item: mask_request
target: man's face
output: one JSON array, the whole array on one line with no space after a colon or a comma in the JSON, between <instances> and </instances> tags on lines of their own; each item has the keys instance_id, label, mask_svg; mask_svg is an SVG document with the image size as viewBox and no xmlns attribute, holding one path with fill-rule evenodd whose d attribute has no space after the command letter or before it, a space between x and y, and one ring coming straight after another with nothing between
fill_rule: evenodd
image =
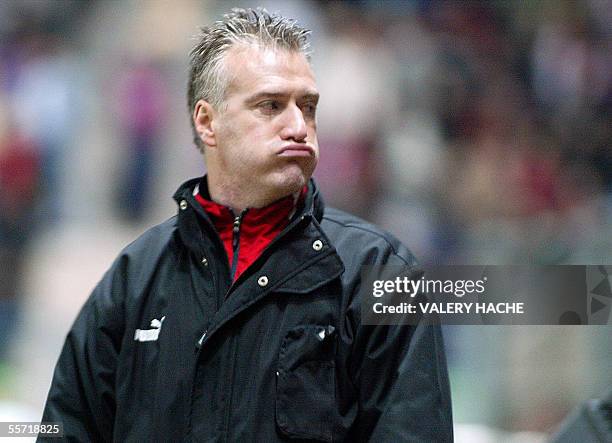
<instances>
[{"instance_id":1,"label":"man's face","mask_svg":"<svg viewBox=\"0 0 612 443\"><path fill-rule=\"evenodd\" d=\"M315 169L319 154L316 130L315 112L319 96L314 77L307 60L303 54L280 49L276 50L244 45L231 48L225 56L225 71L230 78L223 105L215 113L212 123L217 161L217 173L226 177L226 183L235 183L237 189L257 189L267 195L281 197L298 191L305 185Z\"/></svg>"}]
</instances>

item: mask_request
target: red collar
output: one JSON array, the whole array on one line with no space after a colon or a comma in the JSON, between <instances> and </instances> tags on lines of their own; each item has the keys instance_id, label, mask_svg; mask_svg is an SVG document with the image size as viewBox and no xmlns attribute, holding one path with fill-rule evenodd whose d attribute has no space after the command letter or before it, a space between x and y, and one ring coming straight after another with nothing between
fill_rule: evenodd
<instances>
[{"instance_id":1,"label":"red collar","mask_svg":"<svg viewBox=\"0 0 612 443\"><path fill-rule=\"evenodd\" d=\"M282 230L288 225L294 210L303 204L307 191L307 186L304 186L296 203L295 197L291 195L283 198L263 208L251 208L244 210L240 215L235 215L230 208L217 203L202 194L206 193L206 189L200 189L195 197L210 217L217 231L227 253L230 268L233 272L234 281L260 256L263 251ZM234 233L234 223L238 220L239 225L238 232ZM237 261L234 260L234 251L238 252Z\"/></svg>"}]
</instances>

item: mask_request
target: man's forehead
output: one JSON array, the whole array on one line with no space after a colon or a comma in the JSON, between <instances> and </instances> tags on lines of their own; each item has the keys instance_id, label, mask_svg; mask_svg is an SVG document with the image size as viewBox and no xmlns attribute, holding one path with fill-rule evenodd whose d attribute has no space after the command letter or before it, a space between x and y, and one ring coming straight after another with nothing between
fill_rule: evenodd
<instances>
[{"instance_id":1,"label":"man's forehead","mask_svg":"<svg viewBox=\"0 0 612 443\"><path fill-rule=\"evenodd\" d=\"M281 48L272 48L255 45L238 44L229 49L224 60L226 71L230 78L227 92L248 92L249 94L265 92L282 93L294 93L298 92L302 95L318 95L315 78L305 55L299 52Z\"/></svg>"}]
</instances>

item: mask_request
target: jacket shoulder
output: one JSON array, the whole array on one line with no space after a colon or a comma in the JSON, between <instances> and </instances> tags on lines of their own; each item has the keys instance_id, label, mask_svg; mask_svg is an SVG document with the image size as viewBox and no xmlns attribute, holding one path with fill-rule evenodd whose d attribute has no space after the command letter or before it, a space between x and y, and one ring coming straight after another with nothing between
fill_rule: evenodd
<instances>
[{"instance_id":1,"label":"jacket shoulder","mask_svg":"<svg viewBox=\"0 0 612 443\"><path fill-rule=\"evenodd\" d=\"M156 252L159 253L168 245L176 229L177 217L173 216L167 220L157 225L150 228L133 241L123 249L121 255L136 257L144 254L148 256L157 255Z\"/></svg>"},{"instance_id":2,"label":"jacket shoulder","mask_svg":"<svg viewBox=\"0 0 612 443\"><path fill-rule=\"evenodd\" d=\"M356 256L361 257L361 264L394 264L406 266L411 268L417 266L417 260L410 250L391 234L372 224L358 217L334 208L326 208L321 223L322 228L345 263L353 261Z\"/></svg>"},{"instance_id":3,"label":"jacket shoulder","mask_svg":"<svg viewBox=\"0 0 612 443\"><path fill-rule=\"evenodd\" d=\"M173 239L176 228L176 216L149 229L122 250L101 282L100 287L108 290L117 284L121 291L112 291L116 294L139 294L148 283L160 261L171 252L175 244Z\"/></svg>"}]
</instances>

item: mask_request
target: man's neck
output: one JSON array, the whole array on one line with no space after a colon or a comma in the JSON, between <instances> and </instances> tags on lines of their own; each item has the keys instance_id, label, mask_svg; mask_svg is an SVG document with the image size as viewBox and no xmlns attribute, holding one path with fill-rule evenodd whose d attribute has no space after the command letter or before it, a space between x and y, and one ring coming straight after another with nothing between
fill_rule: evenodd
<instances>
[{"instance_id":1,"label":"man's neck","mask_svg":"<svg viewBox=\"0 0 612 443\"><path fill-rule=\"evenodd\" d=\"M209 195L211 200L217 203L232 209L235 215L248 208L263 208L291 194L276 193L272 194L258 193L254 186L250 186L244 188L237 183L217 183L216 180L208 175L207 178ZM293 194L296 200L299 195L300 190Z\"/></svg>"}]
</instances>

